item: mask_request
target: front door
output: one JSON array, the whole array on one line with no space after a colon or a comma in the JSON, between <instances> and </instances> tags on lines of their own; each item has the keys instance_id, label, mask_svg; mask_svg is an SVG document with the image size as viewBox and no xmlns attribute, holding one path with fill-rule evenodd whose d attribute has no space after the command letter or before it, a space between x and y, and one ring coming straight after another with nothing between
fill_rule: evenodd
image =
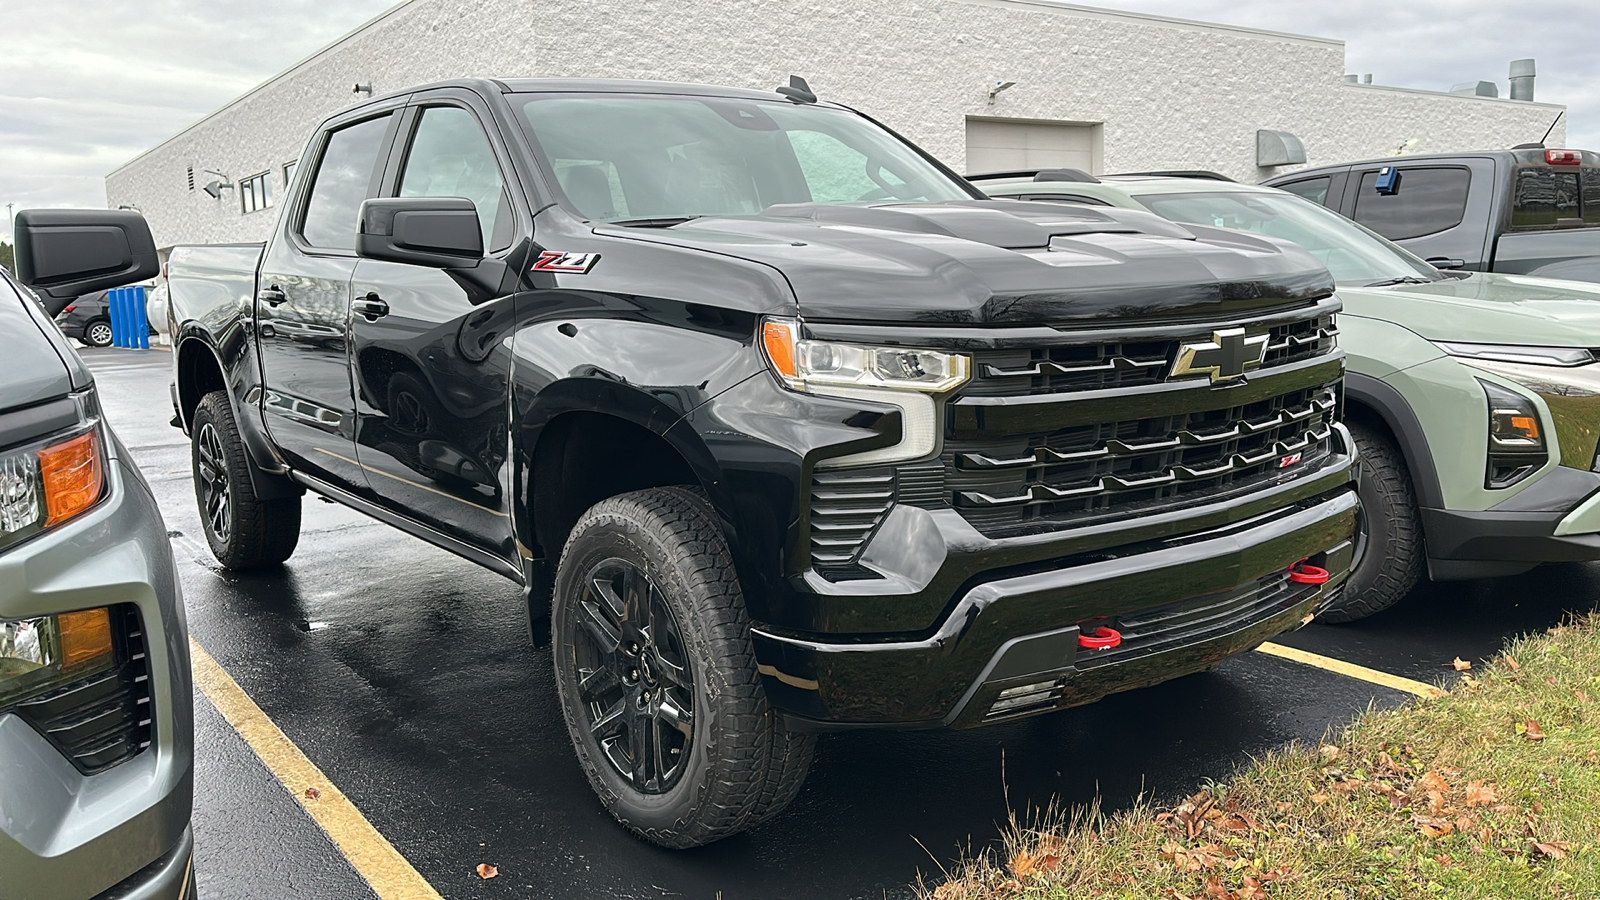
<instances>
[{"instance_id":1,"label":"front door","mask_svg":"<svg viewBox=\"0 0 1600 900\"><path fill-rule=\"evenodd\" d=\"M365 494L366 482L355 455L355 414L348 354L350 283L356 264L355 239L360 203L370 195L393 116L392 112L334 128L323 135L316 171L303 200L296 199L298 214L284 216L283 232L276 236L263 263L256 296L257 328L265 389L261 402L267 431L293 468L346 490Z\"/></svg>"},{"instance_id":2,"label":"front door","mask_svg":"<svg viewBox=\"0 0 1600 900\"><path fill-rule=\"evenodd\" d=\"M352 328L357 418L357 453L375 501L454 538L508 560L517 559L510 518L508 448L510 361L509 338L514 299L510 296L474 303L465 290L441 269L362 259L354 272ZM488 254L504 254L518 230L499 160L477 112L464 102L420 106L407 113L408 142L394 157L402 161L392 175L394 195L406 197L453 197L470 199L476 205Z\"/></svg>"}]
</instances>

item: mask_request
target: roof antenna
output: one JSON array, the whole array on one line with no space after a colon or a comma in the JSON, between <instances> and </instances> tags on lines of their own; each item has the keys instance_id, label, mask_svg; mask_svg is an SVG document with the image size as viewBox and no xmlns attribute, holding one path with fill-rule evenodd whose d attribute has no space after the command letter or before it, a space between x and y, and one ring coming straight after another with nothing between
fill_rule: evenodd
<instances>
[{"instance_id":1,"label":"roof antenna","mask_svg":"<svg viewBox=\"0 0 1600 900\"><path fill-rule=\"evenodd\" d=\"M1566 113L1564 109L1559 112L1542 138L1539 145L1543 146L1564 114Z\"/></svg>"},{"instance_id":2,"label":"roof antenna","mask_svg":"<svg viewBox=\"0 0 1600 900\"><path fill-rule=\"evenodd\" d=\"M776 88L777 93L787 97L793 102L805 104L814 104L818 102L818 97L809 87L805 79L797 75L790 75L788 86Z\"/></svg>"}]
</instances>

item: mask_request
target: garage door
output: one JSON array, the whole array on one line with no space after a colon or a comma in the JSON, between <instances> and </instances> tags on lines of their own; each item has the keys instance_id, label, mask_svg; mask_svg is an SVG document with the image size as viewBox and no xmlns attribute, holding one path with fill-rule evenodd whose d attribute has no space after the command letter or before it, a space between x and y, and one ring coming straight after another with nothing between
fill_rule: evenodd
<instances>
[{"instance_id":1,"label":"garage door","mask_svg":"<svg viewBox=\"0 0 1600 900\"><path fill-rule=\"evenodd\" d=\"M966 132L967 172L972 174L1014 170L1030 170L1054 167L1069 167L1092 173L1100 172L1100 144L1101 126L1097 124L968 118Z\"/></svg>"}]
</instances>

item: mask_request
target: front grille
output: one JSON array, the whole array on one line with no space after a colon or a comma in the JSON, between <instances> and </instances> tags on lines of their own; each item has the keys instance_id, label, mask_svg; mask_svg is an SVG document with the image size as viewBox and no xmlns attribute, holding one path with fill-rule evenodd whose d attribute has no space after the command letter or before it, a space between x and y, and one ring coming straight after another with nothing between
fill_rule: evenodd
<instances>
[{"instance_id":1,"label":"front grille","mask_svg":"<svg viewBox=\"0 0 1600 900\"><path fill-rule=\"evenodd\" d=\"M812 563L819 569L837 576L848 576L856 573L855 563L865 543L881 522L895 499L896 474L891 468L816 470L811 478L810 539Z\"/></svg>"},{"instance_id":2,"label":"front grille","mask_svg":"<svg viewBox=\"0 0 1600 900\"><path fill-rule=\"evenodd\" d=\"M82 774L92 775L110 768L138 754L150 745L153 734L148 656L144 631L137 607L127 603L113 610L113 618L120 641L117 665L111 669L22 703L11 710L41 733L66 756Z\"/></svg>"},{"instance_id":3,"label":"front grille","mask_svg":"<svg viewBox=\"0 0 1600 900\"><path fill-rule=\"evenodd\" d=\"M1135 513L1186 502L1215 499L1304 472L1329 455L1338 397L1331 384L1292 391L1250 404L1078 426L997 441L984 439L946 440L944 456L951 505L984 534L997 536L1064 525L1102 516Z\"/></svg>"},{"instance_id":4,"label":"front grille","mask_svg":"<svg viewBox=\"0 0 1600 900\"><path fill-rule=\"evenodd\" d=\"M981 351L973 357L973 381L963 389L964 396L1015 396L1147 386L1162 382L1176 356L1181 341L1173 339L1136 342L1108 342L1044 348ZM1333 348L1338 332L1332 312L1322 315L1265 329L1269 342L1260 367L1251 371L1263 372L1329 352Z\"/></svg>"}]
</instances>

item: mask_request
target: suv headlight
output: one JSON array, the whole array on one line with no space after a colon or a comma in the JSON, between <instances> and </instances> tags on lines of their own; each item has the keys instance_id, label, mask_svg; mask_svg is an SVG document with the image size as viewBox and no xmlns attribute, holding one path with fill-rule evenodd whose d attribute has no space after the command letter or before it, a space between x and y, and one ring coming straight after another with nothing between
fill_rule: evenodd
<instances>
[{"instance_id":1,"label":"suv headlight","mask_svg":"<svg viewBox=\"0 0 1600 900\"><path fill-rule=\"evenodd\" d=\"M80 425L25 446L0 451L0 551L72 519L95 505L103 494L105 481L105 456L98 424L98 412L92 391L76 396L80 412Z\"/></svg>"},{"instance_id":2,"label":"suv headlight","mask_svg":"<svg viewBox=\"0 0 1600 900\"><path fill-rule=\"evenodd\" d=\"M1600 366L1593 351L1582 348L1541 347L1440 342L1438 346L1462 363L1509 380L1539 396L1553 421L1554 435L1543 435L1544 440L1559 445L1561 465L1576 469L1600 471L1600 458L1595 450L1600 443ZM1535 409L1531 414L1537 423L1539 412ZM1534 405L1525 398L1521 399L1532 409Z\"/></svg>"},{"instance_id":3,"label":"suv headlight","mask_svg":"<svg viewBox=\"0 0 1600 900\"><path fill-rule=\"evenodd\" d=\"M903 437L896 445L818 461L818 467L856 466L915 460L932 454L938 445L937 405L930 395L952 390L970 377L970 358L964 355L916 348L859 345L802 339L796 319L769 318L762 321L761 339L767 360L780 379L791 389L823 396L870 401L896 406L902 411Z\"/></svg>"},{"instance_id":4,"label":"suv headlight","mask_svg":"<svg viewBox=\"0 0 1600 900\"><path fill-rule=\"evenodd\" d=\"M1498 489L1509 487L1541 468L1549 458L1540 425L1539 412L1532 400L1506 387L1480 378L1478 382L1485 392L1488 401L1489 423L1485 488Z\"/></svg>"},{"instance_id":5,"label":"suv headlight","mask_svg":"<svg viewBox=\"0 0 1600 900\"><path fill-rule=\"evenodd\" d=\"M110 668L115 660L110 616L108 609L100 608L80 612L10 621L0 620L0 710L58 686Z\"/></svg>"}]
</instances>

